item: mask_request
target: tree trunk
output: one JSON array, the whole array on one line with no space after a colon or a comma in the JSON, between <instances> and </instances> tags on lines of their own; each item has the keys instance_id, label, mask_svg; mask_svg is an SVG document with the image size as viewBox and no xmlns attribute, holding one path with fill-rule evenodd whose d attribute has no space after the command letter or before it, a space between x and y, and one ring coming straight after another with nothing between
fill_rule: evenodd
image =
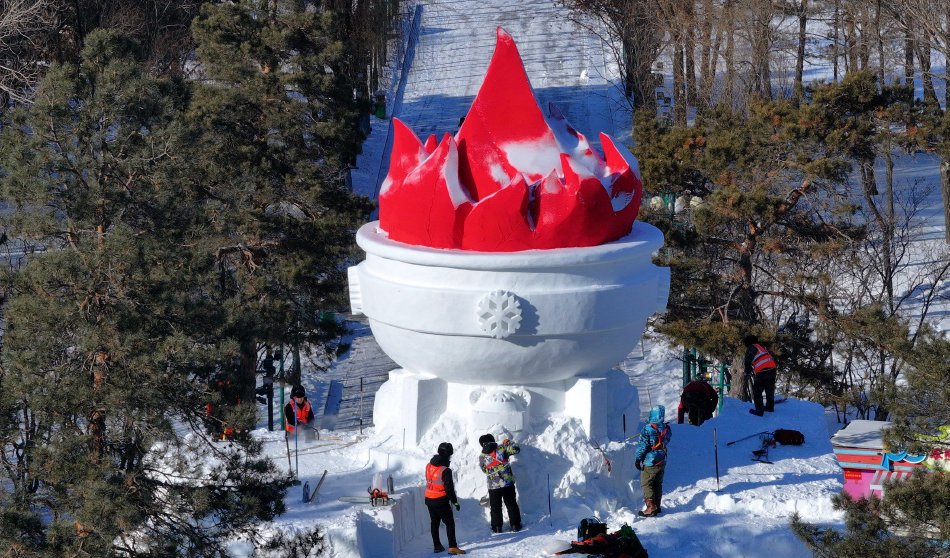
<instances>
[{"instance_id":1,"label":"tree trunk","mask_svg":"<svg viewBox=\"0 0 950 558\"><path fill-rule=\"evenodd\" d=\"M803 82L803 77L804 61L806 42L806 34L808 11L808 0L802 0L799 6L798 17L798 39L794 87L794 96L798 103L801 101L804 95Z\"/></svg>"},{"instance_id":2,"label":"tree trunk","mask_svg":"<svg viewBox=\"0 0 950 558\"><path fill-rule=\"evenodd\" d=\"M943 204L945 223L945 240L950 245L950 161L943 157L941 157L940 167L941 189Z\"/></svg>"},{"instance_id":3,"label":"tree trunk","mask_svg":"<svg viewBox=\"0 0 950 558\"><path fill-rule=\"evenodd\" d=\"M944 53L945 59L950 50L950 12L944 16L944 26L943 41ZM950 67L945 63L944 73L945 89L944 110L950 110ZM947 229L950 229L950 224L948 224Z\"/></svg>"},{"instance_id":4,"label":"tree trunk","mask_svg":"<svg viewBox=\"0 0 950 558\"><path fill-rule=\"evenodd\" d=\"M673 123L680 126L685 126L687 119L686 101L685 96L686 88L684 72L684 53L682 37L678 33L674 38L673 75Z\"/></svg>"},{"instance_id":5,"label":"tree trunk","mask_svg":"<svg viewBox=\"0 0 950 558\"><path fill-rule=\"evenodd\" d=\"M752 38L752 66L754 74L754 82L753 92L763 98L772 99L770 72L770 60L771 4L758 5L758 13L754 14Z\"/></svg>"},{"instance_id":6,"label":"tree trunk","mask_svg":"<svg viewBox=\"0 0 950 558\"><path fill-rule=\"evenodd\" d=\"M882 13L883 9L881 4L881 0L878 0L875 6L875 18L876 41L878 60L878 77L879 87L883 88L887 82L886 77L884 59L885 61L884 39L884 35L882 27Z\"/></svg>"},{"instance_id":7,"label":"tree trunk","mask_svg":"<svg viewBox=\"0 0 950 558\"><path fill-rule=\"evenodd\" d=\"M729 393L730 396L738 400L747 402L751 401L749 394L750 392L749 379L746 375L744 369L744 354L740 354L731 362L731 383Z\"/></svg>"},{"instance_id":8,"label":"tree trunk","mask_svg":"<svg viewBox=\"0 0 950 558\"><path fill-rule=\"evenodd\" d=\"M856 35L857 31L853 10L846 10L843 18L844 22L845 55L845 73L859 70L859 64L858 47Z\"/></svg>"},{"instance_id":9,"label":"tree trunk","mask_svg":"<svg viewBox=\"0 0 950 558\"><path fill-rule=\"evenodd\" d=\"M721 29L724 29L726 34L726 45L724 54L726 67L726 72L724 81L723 94L729 101L731 107L735 107L735 22L733 10L733 0L726 0L723 10L725 15L723 25Z\"/></svg>"},{"instance_id":10,"label":"tree trunk","mask_svg":"<svg viewBox=\"0 0 950 558\"><path fill-rule=\"evenodd\" d=\"M894 246L896 223L896 215L894 181L894 164L890 142L884 144L883 155L885 162L885 193L887 205L886 210L886 221L884 229L883 249L885 253L885 284L889 311L892 313L896 310L895 306L894 287L896 268L897 262L893 261L895 250Z\"/></svg>"},{"instance_id":11,"label":"tree trunk","mask_svg":"<svg viewBox=\"0 0 950 558\"><path fill-rule=\"evenodd\" d=\"M908 24L905 31L904 48L904 82L905 86L913 88L914 84L914 75L915 71L914 56L915 47L914 44L913 34Z\"/></svg>"},{"instance_id":12,"label":"tree trunk","mask_svg":"<svg viewBox=\"0 0 950 558\"><path fill-rule=\"evenodd\" d=\"M718 50L718 39L719 35L717 32L717 49L712 48L712 26L713 6L711 0L702 0L702 12L700 18L700 72L696 100L697 110L702 111L711 105L712 87L715 74L715 57Z\"/></svg>"},{"instance_id":13,"label":"tree trunk","mask_svg":"<svg viewBox=\"0 0 950 558\"><path fill-rule=\"evenodd\" d=\"M930 103L937 104L937 97L933 83L931 71L931 40L924 31L920 41L916 41L917 55L920 65L923 88L923 97L925 103Z\"/></svg>"},{"instance_id":14,"label":"tree trunk","mask_svg":"<svg viewBox=\"0 0 950 558\"><path fill-rule=\"evenodd\" d=\"M695 105L698 94L698 85L696 80L695 47L695 9L693 4L693 0L688 0L685 4L685 15L683 24L685 28L684 41L684 51L685 74L684 81L686 106Z\"/></svg>"},{"instance_id":15,"label":"tree trunk","mask_svg":"<svg viewBox=\"0 0 950 558\"><path fill-rule=\"evenodd\" d=\"M255 400L256 376L257 372L257 343L253 340L243 340L240 345L240 355L238 375L235 384L235 391L239 395L241 403L247 403L254 404Z\"/></svg>"},{"instance_id":16,"label":"tree trunk","mask_svg":"<svg viewBox=\"0 0 950 558\"><path fill-rule=\"evenodd\" d=\"M872 48L869 44L870 34L870 30L872 26L872 22L869 11L867 6L862 6L861 13L861 23L858 27L859 32L858 39L858 43L859 69L863 71L869 67Z\"/></svg>"},{"instance_id":17,"label":"tree trunk","mask_svg":"<svg viewBox=\"0 0 950 558\"><path fill-rule=\"evenodd\" d=\"M833 70L833 81L837 82L839 77L839 60L840 16L840 0L835 0L833 14L833 37L832 48Z\"/></svg>"},{"instance_id":18,"label":"tree trunk","mask_svg":"<svg viewBox=\"0 0 950 558\"><path fill-rule=\"evenodd\" d=\"M645 40L644 29L626 31L622 32L622 43L624 62L624 75L625 93L627 97L633 97L635 106L638 110L643 109L655 114L657 106L656 99L656 84L653 78L652 69L654 54L648 52L648 45L642 44L634 33L640 33L641 40Z\"/></svg>"},{"instance_id":19,"label":"tree trunk","mask_svg":"<svg viewBox=\"0 0 950 558\"><path fill-rule=\"evenodd\" d=\"M92 357L92 378L94 407L88 416L92 459L96 462L102 461L106 447L106 408L100 398L108 376L108 352L99 349Z\"/></svg>"}]
</instances>

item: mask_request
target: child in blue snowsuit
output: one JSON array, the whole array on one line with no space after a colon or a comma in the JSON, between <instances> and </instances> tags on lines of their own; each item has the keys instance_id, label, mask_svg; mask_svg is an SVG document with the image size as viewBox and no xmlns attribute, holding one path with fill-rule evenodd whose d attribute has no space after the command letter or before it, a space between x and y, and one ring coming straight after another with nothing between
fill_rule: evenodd
<instances>
[{"instance_id":1,"label":"child in blue snowsuit","mask_svg":"<svg viewBox=\"0 0 950 558\"><path fill-rule=\"evenodd\" d=\"M641 431L635 451L635 467L641 471L641 487L643 492L645 507L638 515L645 517L651 517L661 513L662 484L667 455L667 446L671 438L671 431L665 420L665 406L659 405L653 407L650 411L647 423Z\"/></svg>"}]
</instances>

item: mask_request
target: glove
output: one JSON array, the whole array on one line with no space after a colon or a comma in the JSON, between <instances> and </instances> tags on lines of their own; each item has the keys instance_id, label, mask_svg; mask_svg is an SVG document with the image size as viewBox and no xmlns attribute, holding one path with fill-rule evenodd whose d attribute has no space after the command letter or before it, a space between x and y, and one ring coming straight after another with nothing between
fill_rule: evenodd
<instances>
[{"instance_id":1,"label":"glove","mask_svg":"<svg viewBox=\"0 0 950 558\"><path fill-rule=\"evenodd\" d=\"M635 462L635 466L638 470L643 471L644 469L643 461L642 460L638 460Z\"/></svg>"},{"instance_id":2,"label":"glove","mask_svg":"<svg viewBox=\"0 0 950 558\"><path fill-rule=\"evenodd\" d=\"M456 503L455 501L454 506L456 510L456 511L460 511L460 505L457 501Z\"/></svg>"}]
</instances>

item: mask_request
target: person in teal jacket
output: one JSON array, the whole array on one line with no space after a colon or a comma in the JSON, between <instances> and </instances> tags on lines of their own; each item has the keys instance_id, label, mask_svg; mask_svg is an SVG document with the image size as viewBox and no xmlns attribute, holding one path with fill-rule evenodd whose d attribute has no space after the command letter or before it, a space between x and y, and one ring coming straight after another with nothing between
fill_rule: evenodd
<instances>
[{"instance_id":1,"label":"person in teal jacket","mask_svg":"<svg viewBox=\"0 0 950 558\"><path fill-rule=\"evenodd\" d=\"M650 410L647 423L641 431L635 451L635 466L641 473L640 479L646 507L637 514L644 517L651 517L661 513L662 484L667 457L667 447L672 435L669 425L665 421L665 407L659 404Z\"/></svg>"}]
</instances>

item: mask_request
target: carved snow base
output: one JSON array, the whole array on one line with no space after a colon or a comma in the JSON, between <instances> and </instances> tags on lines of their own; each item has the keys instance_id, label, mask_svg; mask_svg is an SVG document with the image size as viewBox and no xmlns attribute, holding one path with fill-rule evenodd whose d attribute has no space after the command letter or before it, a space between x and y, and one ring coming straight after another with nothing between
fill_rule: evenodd
<instances>
[{"instance_id":1,"label":"carved snow base","mask_svg":"<svg viewBox=\"0 0 950 558\"><path fill-rule=\"evenodd\" d=\"M557 413L579 419L590 439L598 442L619 441L636 433L639 420L639 400L637 390L622 371L611 370L599 377L575 378L543 384L512 386L475 385L450 382L431 376L397 369L390 372L389 377L376 394L374 409L374 421L378 434L387 434L399 439L404 435L406 444L417 444L445 412L466 418L468 431L473 434L502 431L532 433L532 424Z\"/></svg>"}]
</instances>

